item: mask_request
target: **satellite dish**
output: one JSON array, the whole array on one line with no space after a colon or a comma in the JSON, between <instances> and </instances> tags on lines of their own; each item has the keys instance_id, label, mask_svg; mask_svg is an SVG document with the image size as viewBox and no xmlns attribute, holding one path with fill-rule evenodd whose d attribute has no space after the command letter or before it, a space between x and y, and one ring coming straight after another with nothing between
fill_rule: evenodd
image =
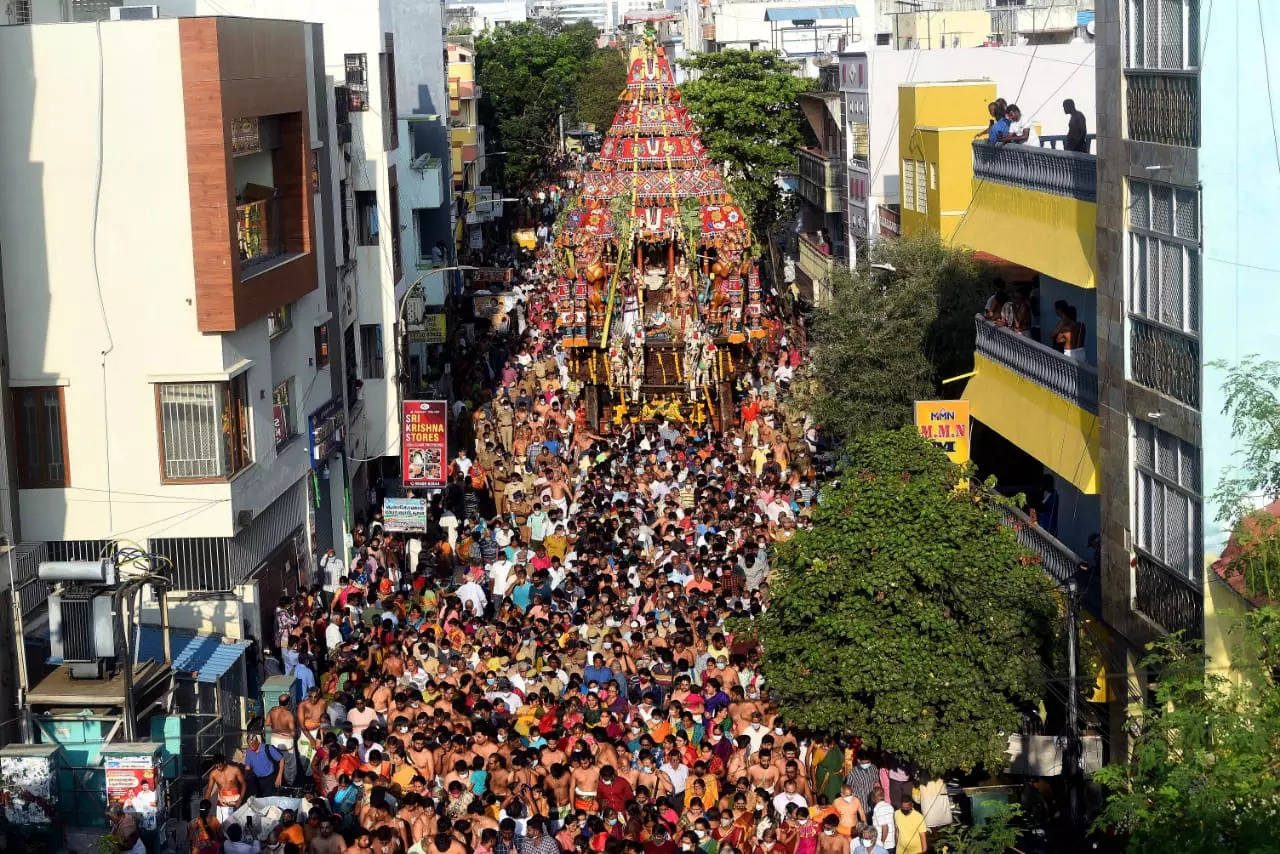
<instances>
[{"instance_id":1,"label":"satellite dish","mask_svg":"<svg viewBox=\"0 0 1280 854\"><path fill-rule=\"evenodd\" d=\"M1085 28L1086 33L1091 36L1096 36L1096 20L1091 20L1086 23Z\"/></svg>"}]
</instances>

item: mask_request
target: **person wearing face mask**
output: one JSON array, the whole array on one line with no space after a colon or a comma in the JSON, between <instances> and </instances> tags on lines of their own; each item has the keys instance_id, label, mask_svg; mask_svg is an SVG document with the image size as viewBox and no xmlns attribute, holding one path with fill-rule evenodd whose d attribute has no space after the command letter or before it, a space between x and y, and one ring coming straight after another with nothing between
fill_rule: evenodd
<instances>
[{"instance_id":1,"label":"person wearing face mask","mask_svg":"<svg viewBox=\"0 0 1280 854\"><path fill-rule=\"evenodd\" d=\"M828 815L822 820L821 833L817 839L817 854L848 854L849 844L849 836L840 833L838 827L839 821L836 815Z\"/></svg>"},{"instance_id":2,"label":"person wearing face mask","mask_svg":"<svg viewBox=\"0 0 1280 854\"><path fill-rule=\"evenodd\" d=\"M909 795L902 798L900 807L894 814L895 831L897 842L896 854L922 854L928 849L927 828L924 816L914 808L913 800Z\"/></svg>"},{"instance_id":3,"label":"person wearing face mask","mask_svg":"<svg viewBox=\"0 0 1280 854\"><path fill-rule=\"evenodd\" d=\"M863 827L860 834L850 847L851 854L892 854L877 838L875 828L868 825Z\"/></svg>"}]
</instances>

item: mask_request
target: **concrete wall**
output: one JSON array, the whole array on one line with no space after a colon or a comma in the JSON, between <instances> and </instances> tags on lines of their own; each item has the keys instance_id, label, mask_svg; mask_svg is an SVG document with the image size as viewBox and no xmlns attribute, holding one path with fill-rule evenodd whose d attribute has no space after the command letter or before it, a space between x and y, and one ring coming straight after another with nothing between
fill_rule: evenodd
<instances>
[{"instance_id":1,"label":"concrete wall","mask_svg":"<svg viewBox=\"0 0 1280 854\"><path fill-rule=\"evenodd\" d=\"M818 20L816 48L814 28L806 26L797 27L791 22L772 23L764 20L766 9L814 8L814 4L798 0L783 0L777 3L741 2L724 2L714 9L711 18L715 26L715 42L727 49L747 49L753 41L760 50L770 50L776 47L786 53L802 54L831 53L841 50L838 39L846 35L843 50L871 49L874 44L874 3L869 0L857 0L844 4L857 6L858 16L851 19L834 19ZM816 70L811 67L806 70L807 76L816 76ZM775 26L777 30L777 43L773 40Z\"/></svg>"}]
</instances>

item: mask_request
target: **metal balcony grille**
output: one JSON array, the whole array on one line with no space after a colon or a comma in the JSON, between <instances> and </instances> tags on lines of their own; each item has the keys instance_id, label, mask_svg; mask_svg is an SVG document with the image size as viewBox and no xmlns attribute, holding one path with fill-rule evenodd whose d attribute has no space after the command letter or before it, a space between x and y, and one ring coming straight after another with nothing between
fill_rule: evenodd
<instances>
[{"instance_id":1,"label":"metal balcony grille","mask_svg":"<svg viewBox=\"0 0 1280 854\"><path fill-rule=\"evenodd\" d=\"M1051 348L996 325L981 315L976 315L976 348L978 352L1002 364L1020 375L1032 380L1061 397L1094 414L1098 413L1098 380L1096 368L1069 358Z\"/></svg>"},{"instance_id":2,"label":"metal balcony grille","mask_svg":"<svg viewBox=\"0 0 1280 854\"><path fill-rule=\"evenodd\" d=\"M1193 408L1199 408L1201 395L1199 341L1184 334L1131 314L1129 319L1130 333L1130 375L1134 381L1174 398Z\"/></svg>"},{"instance_id":3,"label":"metal balcony grille","mask_svg":"<svg viewBox=\"0 0 1280 854\"><path fill-rule=\"evenodd\" d=\"M1171 72L1136 70L1126 70L1128 138L1132 140L1187 147L1200 147L1200 121L1199 76L1193 72Z\"/></svg>"},{"instance_id":4,"label":"metal balcony grille","mask_svg":"<svg viewBox=\"0 0 1280 854\"><path fill-rule=\"evenodd\" d=\"M982 180L1092 202L1096 202L1096 157L1090 154L1014 144L996 146L976 140L973 144L973 174Z\"/></svg>"},{"instance_id":5,"label":"metal balcony grille","mask_svg":"<svg viewBox=\"0 0 1280 854\"><path fill-rule=\"evenodd\" d=\"M1059 584L1066 585L1076 574L1079 567L1086 562L1055 537L1033 523L1025 513L1014 507L1006 506L1004 524L1013 530L1020 543L1027 548L1040 555L1042 568Z\"/></svg>"},{"instance_id":6,"label":"metal balcony grille","mask_svg":"<svg viewBox=\"0 0 1280 854\"><path fill-rule=\"evenodd\" d=\"M1145 554L1137 553L1134 571L1134 585L1133 608L1144 615L1168 633L1183 632L1184 639L1200 639L1203 635L1203 590L1186 582Z\"/></svg>"}]
</instances>

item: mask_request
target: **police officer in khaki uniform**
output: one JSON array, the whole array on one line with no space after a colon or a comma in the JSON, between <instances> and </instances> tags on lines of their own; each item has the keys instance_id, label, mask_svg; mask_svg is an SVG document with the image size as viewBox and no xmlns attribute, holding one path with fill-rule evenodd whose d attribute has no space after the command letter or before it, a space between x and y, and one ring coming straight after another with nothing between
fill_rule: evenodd
<instances>
[{"instance_id":1,"label":"police officer in khaki uniform","mask_svg":"<svg viewBox=\"0 0 1280 854\"><path fill-rule=\"evenodd\" d=\"M511 452L514 440L514 428L515 414L510 399L504 394L497 400L495 418L497 425L499 442L504 451Z\"/></svg>"}]
</instances>

